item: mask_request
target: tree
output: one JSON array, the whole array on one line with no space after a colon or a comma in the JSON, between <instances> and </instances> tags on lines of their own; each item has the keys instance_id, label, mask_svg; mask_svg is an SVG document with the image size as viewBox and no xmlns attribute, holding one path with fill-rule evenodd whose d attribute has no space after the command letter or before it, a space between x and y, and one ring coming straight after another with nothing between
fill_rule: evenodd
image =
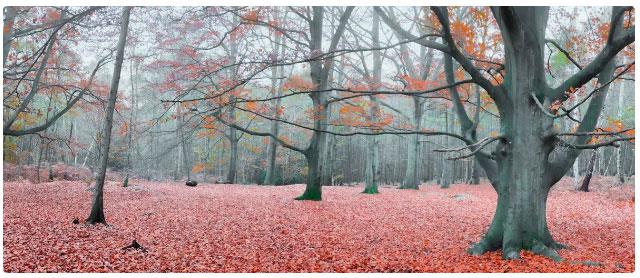
<instances>
[{"instance_id":1,"label":"tree","mask_svg":"<svg viewBox=\"0 0 640 278\"><path fill-rule=\"evenodd\" d=\"M93 194L92 208L89 217L85 220L89 224L94 224L101 223L106 224L106 219L104 215L103 197L103 193L111 140L111 134L113 123L113 116L115 108L121 71L124 58L124 54L128 29L130 13L132 7L123 7L121 18L121 26L117 46L116 58L110 88L109 96L106 109L106 115L103 123L102 134L100 145L100 162Z\"/></svg>"},{"instance_id":2,"label":"tree","mask_svg":"<svg viewBox=\"0 0 640 278\"><path fill-rule=\"evenodd\" d=\"M4 21L3 52L3 62L5 66L4 77L7 83L13 83L15 95L19 100L19 105L13 108L14 112L5 117L3 125L3 135L14 136L20 136L37 133L47 129L72 108L91 88L96 73L102 66L107 57L100 59L90 76L88 83L75 88L70 88L73 92L66 102L64 107L53 115L40 125L18 129L14 127L20 116L24 116L38 94L42 91L42 87L54 87L52 86L44 86L43 76L46 80L48 65L56 54L56 45L60 40L61 33L71 33L68 28L69 23L77 22L101 8L91 7L74 14L66 9L48 14L50 18L43 23L16 27L14 22L18 12L15 7L6 7L6 16ZM13 66L7 65L7 61L11 48L11 42L18 38L31 35L36 36L44 34L51 28L51 33L47 36L45 42L31 57L27 57L25 61L16 62ZM18 92L21 81L32 80L28 93L23 98ZM36 65L37 69L33 77L28 76ZM18 69L19 65L26 65L27 69ZM57 85L65 89L69 86L64 84ZM17 79L17 82L9 82Z\"/></svg>"},{"instance_id":3,"label":"tree","mask_svg":"<svg viewBox=\"0 0 640 278\"><path fill-rule=\"evenodd\" d=\"M422 45L445 52L446 71L448 76L453 74L453 58L457 61L478 85L486 91L495 103L500 113L501 134L481 141L476 141L473 126L460 102L454 95L458 94L455 88L449 89L460 120L465 142L477 161L481 165L498 194L498 202L493 221L483 239L468 250L473 255L501 248L505 259L520 258L520 250L524 249L556 259L561 259L555 250L563 246L554 241L546 223L546 201L550 189L568 170L581 150L612 144L613 140L598 144L586 144L591 136L589 132L594 130L615 69L614 57L622 49L634 41L634 27L623 28L624 11L631 8L613 8L607 43L588 65L553 89L546 82L544 56L545 33L548 17L548 7L495 7L491 9L499 27L504 45L504 82L491 82L457 46L453 36L447 7L431 7L432 11L438 18L444 43L416 40ZM571 142L566 142L553 130L554 115L547 110L567 99L571 88L579 88L596 76L601 86L596 90L576 134L568 134L576 138ZM380 8L376 8L388 25L410 38L415 38L390 19ZM491 154L483 153L481 148L496 140L496 148Z\"/></svg>"},{"instance_id":4,"label":"tree","mask_svg":"<svg viewBox=\"0 0 640 278\"><path fill-rule=\"evenodd\" d=\"M278 98L272 101L272 116L277 120L271 121L270 133L277 137L279 133L279 121L282 97L280 98L282 90L282 79L278 77L284 74L284 66L280 66L271 68L271 86L270 90L272 97ZM268 137L269 140L267 152L267 166L263 185L274 185L276 182L276 155L278 143L274 138ZM281 48L280 45L286 45L285 40L286 40L275 28L272 32L274 37L273 46L274 60L278 60L278 52L281 51L279 55L282 58L285 54L286 47ZM276 22L280 20L277 9L274 13L274 19ZM285 13L282 20L287 20L287 14Z\"/></svg>"}]
</instances>

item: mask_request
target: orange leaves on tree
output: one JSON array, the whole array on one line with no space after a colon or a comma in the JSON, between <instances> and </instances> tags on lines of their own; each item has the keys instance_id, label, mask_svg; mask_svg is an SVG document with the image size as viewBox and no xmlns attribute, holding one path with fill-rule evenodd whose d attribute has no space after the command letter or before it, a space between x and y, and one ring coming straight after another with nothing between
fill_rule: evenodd
<instances>
[{"instance_id":1,"label":"orange leaves on tree","mask_svg":"<svg viewBox=\"0 0 640 278\"><path fill-rule=\"evenodd\" d=\"M187 57L194 59L195 59L197 55L197 51L191 46L185 46L181 48L180 52Z\"/></svg>"},{"instance_id":2,"label":"orange leaves on tree","mask_svg":"<svg viewBox=\"0 0 640 278\"><path fill-rule=\"evenodd\" d=\"M399 76L399 77L405 81L407 85L406 88L409 91L422 91L426 90L430 87L431 83L431 82L424 80L412 78L411 76L404 74Z\"/></svg>"},{"instance_id":3,"label":"orange leaves on tree","mask_svg":"<svg viewBox=\"0 0 640 278\"><path fill-rule=\"evenodd\" d=\"M47 11L47 19L50 21L56 21L60 19L61 18L61 14L59 10L55 9L54 9Z\"/></svg>"},{"instance_id":4,"label":"orange leaves on tree","mask_svg":"<svg viewBox=\"0 0 640 278\"><path fill-rule=\"evenodd\" d=\"M460 42L467 53L471 54L475 52L474 45L475 36L474 32L470 26L466 23L461 20L456 20L450 24L450 28L453 37L459 44Z\"/></svg>"},{"instance_id":5,"label":"orange leaves on tree","mask_svg":"<svg viewBox=\"0 0 640 278\"><path fill-rule=\"evenodd\" d=\"M257 102L249 101L250 102L246 102L245 105L246 109L249 110L253 111L257 110Z\"/></svg>"},{"instance_id":6,"label":"orange leaves on tree","mask_svg":"<svg viewBox=\"0 0 640 278\"><path fill-rule=\"evenodd\" d=\"M600 24L597 29L597 33L601 42L603 42L607 40L609 34L610 28L610 24L607 22Z\"/></svg>"},{"instance_id":7,"label":"orange leaves on tree","mask_svg":"<svg viewBox=\"0 0 640 278\"><path fill-rule=\"evenodd\" d=\"M192 167L191 172L194 173L199 173L206 169L206 164L204 163L197 163Z\"/></svg>"},{"instance_id":8,"label":"orange leaves on tree","mask_svg":"<svg viewBox=\"0 0 640 278\"><path fill-rule=\"evenodd\" d=\"M332 124L356 127L367 128L374 130L379 130L386 126L392 125L394 119L393 115L388 113L380 112L375 113L375 115L371 115L371 105L376 105L369 101L366 102L361 102L355 105L344 105L339 108L339 112L340 116L336 120L332 121Z\"/></svg>"},{"instance_id":9,"label":"orange leaves on tree","mask_svg":"<svg viewBox=\"0 0 640 278\"><path fill-rule=\"evenodd\" d=\"M558 100L554 100L550 105L549 110L552 112L550 113L556 114L558 112L562 105L562 101Z\"/></svg>"},{"instance_id":10,"label":"orange leaves on tree","mask_svg":"<svg viewBox=\"0 0 640 278\"><path fill-rule=\"evenodd\" d=\"M317 106L311 107L305 110L305 114L307 118L314 120L323 120L322 117L323 114L322 113L325 108L323 106L319 105Z\"/></svg>"},{"instance_id":11,"label":"orange leaves on tree","mask_svg":"<svg viewBox=\"0 0 640 278\"><path fill-rule=\"evenodd\" d=\"M257 24L260 19L261 19L261 15L259 13L259 9L254 9L249 11L243 15L243 20L244 18L245 23L250 24Z\"/></svg>"},{"instance_id":12,"label":"orange leaves on tree","mask_svg":"<svg viewBox=\"0 0 640 278\"><path fill-rule=\"evenodd\" d=\"M296 91L309 91L314 89L315 85L310 81L306 79L299 75L292 75L286 80L282 86L283 91L289 90Z\"/></svg>"},{"instance_id":13,"label":"orange leaves on tree","mask_svg":"<svg viewBox=\"0 0 640 278\"><path fill-rule=\"evenodd\" d=\"M630 129L626 128L621 120L609 117L607 121L607 126L601 127L595 129L596 132L610 133L614 133L625 136L630 137L635 137L635 129ZM612 135L593 135L589 143L590 144L598 143L604 141ZM635 140L631 140L631 142L635 142Z\"/></svg>"}]
</instances>

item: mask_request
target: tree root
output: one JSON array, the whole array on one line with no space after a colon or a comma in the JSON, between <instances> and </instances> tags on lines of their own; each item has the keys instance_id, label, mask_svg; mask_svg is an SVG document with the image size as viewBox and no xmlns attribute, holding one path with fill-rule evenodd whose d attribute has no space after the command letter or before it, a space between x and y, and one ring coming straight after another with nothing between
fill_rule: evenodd
<instances>
[{"instance_id":1,"label":"tree root","mask_svg":"<svg viewBox=\"0 0 640 278\"><path fill-rule=\"evenodd\" d=\"M549 243L549 247L555 249L555 250L566 249L570 249L572 248L568 245L553 241L550 245Z\"/></svg>"},{"instance_id":2,"label":"tree root","mask_svg":"<svg viewBox=\"0 0 640 278\"><path fill-rule=\"evenodd\" d=\"M377 188L378 187L366 187L362 193L367 194L378 194L379 192Z\"/></svg>"},{"instance_id":3,"label":"tree root","mask_svg":"<svg viewBox=\"0 0 640 278\"><path fill-rule=\"evenodd\" d=\"M503 259L509 260L516 259L520 259L520 250L517 248L512 247L504 249L503 248L503 253L502 255Z\"/></svg>"},{"instance_id":4,"label":"tree root","mask_svg":"<svg viewBox=\"0 0 640 278\"><path fill-rule=\"evenodd\" d=\"M497 248L493 248L490 243L487 239L483 238L478 242L474 244L469 248L467 249L467 253L471 255L478 256L484 254L484 253L497 250Z\"/></svg>"},{"instance_id":5,"label":"tree root","mask_svg":"<svg viewBox=\"0 0 640 278\"><path fill-rule=\"evenodd\" d=\"M298 200L308 200L317 201L321 201L322 199L320 194L310 194L306 192L301 195L293 199Z\"/></svg>"},{"instance_id":6,"label":"tree root","mask_svg":"<svg viewBox=\"0 0 640 278\"><path fill-rule=\"evenodd\" d=\"M557 262L560 262L564 260L557 252L556 249L568 248L569 246L555 242L552 243L548 246L540 241L534 241L530 249L533 253L547 257ZM485 238L484 238L478 242L470 247L467 251L468 254L476 256L482 255L482 254L499 249L499 245L493 244ZM514 259L520 259L520 252L523 248L512 247L508 247L503 250L502 257L507 260Z\"/></svg>"},{"instance_id":7,"label":"tree root","mask_svg":"<svg viewBox=\"0 0 640 278\"><path fill-rule=\"evenodd\" d=\"M554 248L550 247L539 241L534 241L530 251L534 252L536 254L542 255L551 259L557 262L560 262L564 260L557 252Z\"/></svg>"},{"instance_id":8,"label":"tree root","mask_svg":"<svg viewBox=\"0 0 640 278\"><path fill-rule=\"evenodd\" d=\"M131 244L122 248L122 250L133 249L139 250L146 251L146 248L145 248L138 243L137 240L134 239Z\"/></svg>"}]
</instances>

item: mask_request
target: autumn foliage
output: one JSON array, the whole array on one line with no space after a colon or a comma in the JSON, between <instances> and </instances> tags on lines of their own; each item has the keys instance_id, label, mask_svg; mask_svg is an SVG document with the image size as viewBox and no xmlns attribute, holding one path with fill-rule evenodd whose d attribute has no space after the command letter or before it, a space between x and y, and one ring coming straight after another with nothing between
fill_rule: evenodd
<instances>
[{"instance_id":1,"label":"autumn foliage","mask_svg":"<svg viewBox=\"0 0 640 278\"><path fill-rule=\"evenodd\" d=\"M125 189L115 183L107 183L105 190L105 211L109 226L72 224L74 218L82 218L88 209L91 193L85 183L62 181L40 184L25 182L4 182L4 271L9 272L388 272L631 272L635 266L633 185L606 187L614 182L597 176L592 185L594 192L586 193L573 191L570 180L561 182L551 193L548 205L549 225L556 239L569 245L570 249L559 251L568 260L560 264L525 251L520 261L504 261L498 251L476 257L467 255L464 250L482 235L492 216L496 203L496 194L489 185L457 185L445 190L426 185L419 190L409 191L383 187L377 195L360 194L361 187L327 187L323 202L300 202L292 199L303 189L301 185L278 187L207 184L192 188L179 183L155 183L135 180ZM135 239L144 249L122 249ZM590 267L589 262L602 264Z\"/></svg>"}]
</instances>

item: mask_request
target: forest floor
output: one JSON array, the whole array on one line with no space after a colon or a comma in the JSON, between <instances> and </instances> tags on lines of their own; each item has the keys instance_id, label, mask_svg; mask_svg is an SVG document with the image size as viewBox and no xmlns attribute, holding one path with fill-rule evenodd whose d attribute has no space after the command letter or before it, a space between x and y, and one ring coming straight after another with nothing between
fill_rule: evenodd
<instances>
[{"instance_id":1,"label":"forest floor","mask_svg":"<svg viewBox=\"0 0 640 278\"><path fill-rule=\"evenodd\" d=\"M586 193L573 190L570 178L551 192L548 207L550 229L557 241L570 245L570 249L558 251L567 261L560 263L526 252L522 252L522 260L504 262L499 251L476 257L464 253L470 244L479 240L491 220L496 204L496 195L489 185L454 185L447 190L424 184L419 191L382 187L378 195L364 195L361 187L324 187L323 202L292 200L304 190L304 185L276 186L204 184L189 188L180 183L162 183L133 180L134 185L124 188L112 181L105 185L105 212L109 225L88 226L83 224L71 224L74 218L82 220L89 214L91 194L86 183L77 181L59 181L37 184L26 182L4 182L4 271L9 272L632 272L635 266L634 247L634 193L632 185L612 186L612 178L594 177L593 192ZM131 243L135 238L146 250L121 249ZM599 262L600 267L576 263L583 262Z\"/></svg>"}]
</instances>

